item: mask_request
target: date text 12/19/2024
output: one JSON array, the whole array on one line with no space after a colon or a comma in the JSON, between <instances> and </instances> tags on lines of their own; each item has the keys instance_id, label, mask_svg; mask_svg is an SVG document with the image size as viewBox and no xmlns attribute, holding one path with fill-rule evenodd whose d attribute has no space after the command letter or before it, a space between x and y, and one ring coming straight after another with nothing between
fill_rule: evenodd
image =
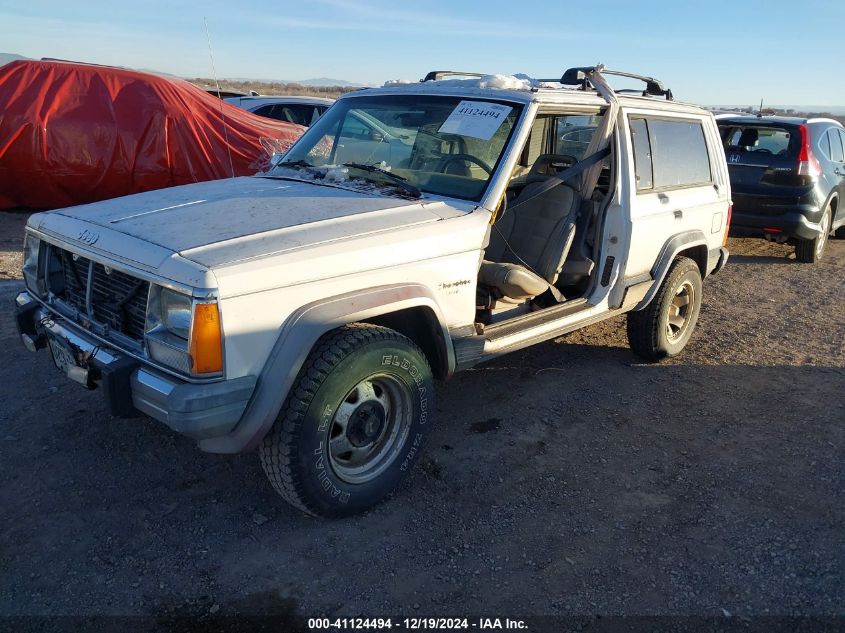
<instances>
[{"instance_id":1,"label":"date text 12/19/2024","mask_svg":"<svg viewBox=\"0 0 845 633\"><path fill-rule=\"evenodd\" d=\"M506 618L480 618L476 619L462 618L435 618L416 617L412 618L308 618L308 629L312 631L327 630L410 630L444 631L449 630L528 630L528 626L523 620Z\"/></svg>"}]
</instances>

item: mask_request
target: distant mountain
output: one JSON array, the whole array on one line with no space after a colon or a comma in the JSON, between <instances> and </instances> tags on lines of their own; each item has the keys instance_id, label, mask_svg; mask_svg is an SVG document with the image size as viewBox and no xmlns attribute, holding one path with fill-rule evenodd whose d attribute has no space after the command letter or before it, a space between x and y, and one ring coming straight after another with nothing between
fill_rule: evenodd
<instances>
[{"instance_id":1,"label":"distant mountain","mask_svg":"<svg viewBox=\"0 0 845 633\"><path fill-rule=\"evenodd\" d=\"M817 105L770 105L764 103L764 110L770 108L782 111L787 111L791 110L802 113L828 113L839 116L845 116L845 106ZM759 107L756 105L747 105L741 106L731 105L729 106L716 106L720 109L731 110L738 110L745 109L750 107L755 113Z\"/></svg>"},{"instance_id":2,"label":"distant mountain","mask_svg":"<svg viewBox=\"0 0 845 633\"><path fill-rule=\"evenodd\" d=\"M363 87L364 84L337 79L329 78L316 78L300 80L259 78L253 77L220 77L220 81L229 81L251 83L249 82L260 83L297 84L305 86L320 87Z\"/></svg>"},{"instance_id":3,"label":"distant mountain","mask_svg":"<svg viewBox=\"0 0 845 633\"><path fill-rule=\"evenodd\" d=\"M0 66L4 65L13 61L31 59L17 54L7 53L0 53Z\"/></svg>"},{"instance_id":4,"label":"distant mountain","mask_svg":"<svg viewBox=\"0 0 845 633\"><path fill-rule=\"evenodd\" d=\"M155 69L143 68L137 68L136 71L151 74L155 74L161 76L172 79L178 79L182 78L173 74L161 71Z\"/></svg>"},{"instance_id":5,"label":"distant mountain","mask_svg":"<svg viewBox=\"0 0 845 633\"><path fill-rule=\"evenodd\" d=\"M288 83L297 83L302 85L315 86L330 86L353 87L359 87L363 84L337 79L328 78L322 77L324 78L318 78L301 80Z\"/></svg>"},{"instance_id":6,"label":"distant mountain","mask_svg":"<svg viewBox=\"0 0 845 633\"><path fill-rule=\"evenodd\" d=\"M363 84L337 79L323 77L300 80L263 79L236 77L226 77L231 81L273 83L296 83L304 86L321 87L362 87ZM16 60L29 60L30 58L17 54L11 53L0 53L0 66ZM151 73L167 77L176 77L176 75L158 70L145 68L137 69L142 72Z\"/></svg>"}]
</instances>

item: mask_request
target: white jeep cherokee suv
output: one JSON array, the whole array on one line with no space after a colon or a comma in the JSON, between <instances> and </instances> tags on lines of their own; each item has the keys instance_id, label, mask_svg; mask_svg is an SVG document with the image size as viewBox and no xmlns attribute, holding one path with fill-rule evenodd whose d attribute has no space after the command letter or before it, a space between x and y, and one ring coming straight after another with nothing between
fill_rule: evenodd
<instances>
[{"instance_id":1,"label":"white jeep cherokee suv","mask_svg":"<svg viewBox=\"0 0 845 633\"><path fill-rule=\"evenodd\" d=\"M308 513L338 516L363 510L389 494L419 456L433 423L434 381L489 359L626 312L628 336L633 351L651 361L678 354L687 343L698 319L704 277L720 269L729 256L723 246L730 216L729 181L720 137L710 112L674 101L658 81L646 77L642 93L610 89L602 67L572 69L556 81L432 72L423 82L356 91L339 99L267 173L167 189L31 216L26 230L24 272L27 290L16 297L18 327L29 350L47 349L62 373L90 388L100 385L114 416L147 415L198 441L201 450L228 454L257 448L270 482L287 501Z\"/></svg>"}]
</instances>

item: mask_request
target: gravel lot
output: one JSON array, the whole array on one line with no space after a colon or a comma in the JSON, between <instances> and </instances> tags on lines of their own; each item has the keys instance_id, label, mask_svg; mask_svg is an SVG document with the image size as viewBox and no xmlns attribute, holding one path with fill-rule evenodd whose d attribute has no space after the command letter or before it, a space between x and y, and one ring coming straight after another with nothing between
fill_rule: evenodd
<instances>
[{"instance_id":1,"label":"gravel lot","mask_svg":"<svg viewBox=\"0 0 845 633\"><path fill-rule=\"evenodd\" d=\"M438 390L438 426L413 478L388 500L364 516L338 521L308 519L275 497L254 454L220 457L197 452L192 442L147 419L117 420L106 415L99 392L87 392L57 374L48 353L28 354L16 339L10 303L21 282L0 281L0 615L113 614L184 615L262 613L312 616L401 614L412 615L666 614L683 615L845 615L845 241L832 241L820 266L796 264L788 247L752 240L731 240L729 267L705 284L705 302L696 334L682 358L654 366L640 364L626 347L623 319L615 319L463 373ZM24 215L0 213L0 250L18 252ZM0 278L17 276L18 256L0 252Z\"/></svg>"}]
</instances>

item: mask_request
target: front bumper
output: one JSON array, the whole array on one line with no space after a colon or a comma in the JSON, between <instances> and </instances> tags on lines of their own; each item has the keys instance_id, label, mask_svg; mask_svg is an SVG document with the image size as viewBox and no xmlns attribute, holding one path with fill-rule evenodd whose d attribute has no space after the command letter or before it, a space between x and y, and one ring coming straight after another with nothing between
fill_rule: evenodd
<instances>
[{"instance_id":1,"label":"front bumper","mask_svg":"<svg viewBox=\"0 0 845 633\"><path fill-rule=\"evenodd\" d=\"M195 439L205 439L222 436L230 432L240 420L254 390L256 378L252 376L210 383L190 383L150 367L133 357L113 348L105 347L81 328L66 319L52 314L27 292L21 292L15 299L17 325L24 345L31 351L48 348L48 336L70 348L76 362L74 366L68 367L67 376L89 388L101 387L111 414L120 417L132 417L140 412L162 422L175 431Z\"/></svg>"}]
</instances>

